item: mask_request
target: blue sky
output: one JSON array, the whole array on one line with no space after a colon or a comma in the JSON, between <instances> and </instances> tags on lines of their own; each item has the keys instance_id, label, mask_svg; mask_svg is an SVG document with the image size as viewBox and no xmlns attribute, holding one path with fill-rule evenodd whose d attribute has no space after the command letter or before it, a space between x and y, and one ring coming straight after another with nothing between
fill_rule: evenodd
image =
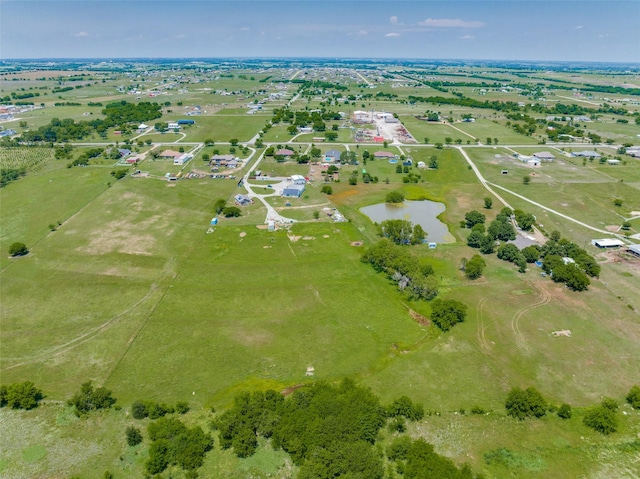
<instances>
[{"instance_id":1,"label":"blue sky","mask_svg":"<svg viewBox=\"0 0 640 479\"><path fill-rule=\"evenodd\" d=\"M309 57L467 59L583 61L640 62L640 1L581 1L519 0L488 1L354 0L224 1L203 0L143 1L139 0L117 1L0 0L0 58L87 58L161 57Z\"/></svg>"}]
</instances>

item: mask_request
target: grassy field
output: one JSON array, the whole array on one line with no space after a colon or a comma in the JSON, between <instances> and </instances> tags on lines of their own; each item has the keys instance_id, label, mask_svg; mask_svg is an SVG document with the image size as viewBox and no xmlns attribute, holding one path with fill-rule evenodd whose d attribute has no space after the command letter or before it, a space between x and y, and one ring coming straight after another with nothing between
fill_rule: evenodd
<instances>
[{"instance_id":1,"label":"grassy field","mask_svg":"<svg viewBox=\"0 0 640 479\"><path fill-rule=\"evenodd\" d=\"M491 254L483 278L470 282L458 266L478 251L465 246L468 231L458 225L468 210L479 209L491 220L501 208L483 209L483 197L489 196L457 149L408 145L383 147L362 145L349 148L359 153L360 165L344 166L330 196L320 192L322 180L311 182L300 199L267 198L276 211L300 222L271 233L263 228L267 210L259 201L243 208L239 218L222 218L210 229L216 199L233 205L233 195L247 192L233 180L195 179L168 182L154 177L183 170L168 160L144 161L139 168L153 177L114 179L111 165L65 168L67 160L53 160L49 149L40 151L44 161L16 157L9 149L0 150L0 164L33 164L28 175L0 189L0 304L2 352L0 360L2 383L31 380L44 390L47 403L30 412L0 410L1 477L101 477L108 469L118 478L142 476L148 442L131 449L124 444L124 428L134 423L126 410L114 410L79 421L63 403L88 379L110 388L125 409L136 399L191 402L193 409L184 420L206 427L212 416L209 405L223 411L238 390L280 389L319 380L337 381L348 376L368 386L386 402L404 394L423 404L430 414L408 431L433 443L437 451L490 477L619 478L637 476L640 415L624 405L619 433L601 437L581 424L585 409L607 395L621 401L631 385L640 383L639 263L618 252L601 252L588 244L591 238L604 236L546 211L510 193L499 191L513 206L535 214L544 232L556 230L595 255L603 270L586 293L574 293L542 276L534 265L524 275ZM498 137L499 146L465 148L487 180L600 229L618 224L640 208L640 172L636 159L616 167L564 156L558 150L515 133L488 111L477 112L476 123L444 124L431 124L412 117L434 106L367 99L330 107L349 112L362 106L396 112L421 144L426 136L430 143ZM422 260L432 266L440 283L440 297L462 300L469 308L467 319L447 334L412 318L431 315L431 303L410 301L387 278L359 260L364 248L379 240L376 227L359 209L380 202L392 190L402 191L407 199L445 202L447 210L439 216L457 241L429 250L426 245L413 247ZM275 87L254 80L222 77L158 97L172 102L172 119L183 113L174 103L213 109L184 130L186 142L249 140L263 127L270 114L245 115L235 97L211 92L245 90L242 106ZM286 455L263 444L256 456L242 460L219 448L217 443L200 472L201 477L294 478L296 470ZM519 422L504 416L504 398L513 386L538 388L553 404L567 402L576 408L574 418ZM363 150L386 150L428 163L436 155L438 169L410 169L419 182L407 184L388 160L361 160ZM28 129L47 123L53 114L81 119L89 107L49 107L28 115ZM308 175L315 166L280 163L266 157L258 168L273 176ZM554 152L557 161L532 169L509 157L515 151L525 154L546 150ZM602 132L623 139L633 136L635 125L602 124ZM22 258L7 258L8 245L16 240L26 243L31 253ZM292 137L279 124L266 133L264 141L284 143ZM427 96L436 92L422 88L393 88L385 82L380 91ZM318 145L325 151L352 141L351 129L340 129L337 144ZM336 207L350 221L334 224L321 209ZM69 101L86 101L90 88L70 92ZM325 98L295 102L296 108L317 108ZM229 145L207 147L199 154L229 153ZM198 157L184 167L184 171L209 169ZM183 135L151 134L152 141L171 142ZM119 82L96 86L94 94L107 95ZM460 115L470 109L443 106L442 115ZM362 169L380 181L363 184ZM572 337L554 337L553 331L569 329ZM476 404L488 412L484 415L468 414ZM494 96L519 101L516 94L490 93ZM357 186L347 183L350 172L358 172ZM298 142L309 142L316 133L298 136ZM633 220L632 232L640 231L640 220ZM310 365L316 370L313 378L304 374ZM288 78L295 70L272 73ZM614 197L624 200L621 208L613 205ZM506 148L507 143L532 146Z\"/></svg>"}]
</instances>

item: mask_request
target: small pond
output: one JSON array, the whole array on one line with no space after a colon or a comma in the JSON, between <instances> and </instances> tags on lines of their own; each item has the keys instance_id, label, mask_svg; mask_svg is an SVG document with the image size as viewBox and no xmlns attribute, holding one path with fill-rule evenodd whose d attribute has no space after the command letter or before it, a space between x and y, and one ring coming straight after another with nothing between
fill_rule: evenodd
<instances>
[{"instance_id":1,"label":"small pond","mask_svg":"<svg viewBox=\"0 0 640 479\"><path fill-rule=\"evenodd\" d=\"M361 208L360 211L367 216L373 221L379 223L386 220L393 219L402 219L410 221L415 224L420 224L427 234L427 241L438 243L451 243L456 242L454 238L449 232L447 226L436 217L445 211L445 205L442 203L425 200L423 201L407 201L398 205L383 203L373 205Z\"/></svg>"}]
</instances>

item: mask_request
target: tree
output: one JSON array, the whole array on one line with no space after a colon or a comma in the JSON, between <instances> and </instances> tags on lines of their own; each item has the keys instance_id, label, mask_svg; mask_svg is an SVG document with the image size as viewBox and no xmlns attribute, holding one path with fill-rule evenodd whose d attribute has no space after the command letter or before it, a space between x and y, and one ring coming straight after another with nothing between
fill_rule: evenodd
<instances>
[{"instance_id":1,"label":"tree","mask_svg":"<svg viewBox=\"0 0 640 479\"><path fill-rule=\"evenodd\" d=\"M531 181L531 180L530 176L527 175L523 177L523 184L525 185L529 185Z\"/></svg>"},{"instance_id":2,"label":"tree","mask_svg":"<svg viewBox=\"0 0 640 479\"><path fill-rule=\"evenodd\" d=\"M521 229L525 231L530 231L532 227L536 220L534 214L526 213L522 210L516 209L514 213L516 221Z\"/></svg>"},{"instance_id":3,"label":"tree","mask_svg":"<svg viewBox=\"0 0 640 479\"><path fill-rule=\"evenodd\" d=\"M484 200L484 208L487 209L491 209L492 207L492 198L488 197L485 197Z\"/></svg>"},{"instance_id":4,"label":"tree","mask_svg":"<svg viewBox=\"0 0 640 479\"><path fill-rule=\"evenodd\" d=\"M0 389L0 407L4 407L6 405L13 409L23 409L27 410L35 408L43 397L42 391L34 386L36 385L28 380L22 383L16 383L5 386L3 385Z\"/></svg>"},{"instance_id":5,"label":"tree","mask_svg":"<svg viewBox=\"0 0 640 479\"><path fill-rule=\"evenodd\" d=\"M427 235L426 233L420 224L415 224L413 228L413 231L411 240L411 244L415 244L414 245L423 243Z\"/></svg>"},{"instance_id":6,"label":"tree","mask_svg":"<svg viewBox=\"0 0 640 479\"><path fill-rule=\"evenodd\" d=\"M101 409L109 409L116 401L116 399L112 397L112 392L103 387L95 388L92 386L91 381L82 384L81 387L80 392L75 394L68 402L68 405L74 406L76 415L80 416L88 414L90 412Z\"/></svg>"},{"instance_id":7,"label":"tree","mask_svg":"<svg viewBox=\"0 0 640 479\"><path fill-rule=\"evenodd\" d=\"M385 200L386 203L391 203L395 204L403 202L405 198L403 193L399 191L392 191L388 193L387 194Z\"/></svg>"},{"instance_id":8,"label":"tree","mask_svg":"<svg viewBox=\"0 0 640 479\"><path fill-rule=\"evenodd\" d=\"M401 220L385 220L380 225L380 231L382 236L388 238L396 244L400 245L403 244L410 244L413 230L411 222L406 220Z\"/></svg>"},{"instance_id":9,"label":"tree","mask_svg":"<svg viewBox=\"0 0 640 479\"><path fill-rule=\"evenodd\" d=\"M521 252L527 263L533 263L539 259L540 255L540 248L536 245L532 245L524 248Z\"/></svg>"},{"instance_id":10,"label":"tree","mask_svg":"<svg viewBox=\"0 0 640 479\"><path fill-rule=\"evenodd\" d=\"M515 262L520 256L520 252L514 244L510 243L506 243L499 246L497 250L497 257L502 260L510 262Z\"/></svg>"},{"instance_id":11,"label":"tree","mask_svg":"<svg viewBox=\"0 0 640 479\"><path fill-rule=\"evenodd\" d=\"M331 195L332 193L332 186L328 185L323 185L323 186L321 189L321 193L326 193L327 195Z\"/></svg>"},{"instance_id":12,"label":"tree","mask_svg":"<svg viewBox=\"0 0 640 479\"><path fill-rule=\"evenodd\" d=\"M618 422L615 409L611 408L607 403L601 403L600 405L590 409L585 415L582 422L587 426L605 435L606 435L616 432L618 427Z\"/></svg>"},{"instance_id":13,"label":"tree","mask_svg":"<svg viewBox=\"0 0 640 479\"><path fill-rule=\"evenodd\" d=\"M433 169L437 169L438 167L438 161L437 156L434 155L430 157L429 164L428 163L429 168Z\"/></svg>"},{"instance_id":14,"label":"tree","mask_svg":"<svg viewBox=\"0 0 640 479\"><path fill-rule=\"evenodd\" d=\"M539 418L545 415L548 408L548 405L540 393L535 388L530 387L525 390L516 387L510 391L505 402L505 406L508 415L516 418L522 420L528 417L534 417Z\"/></svg>"},{"instance_id":15,"label":"tree","mask_svg":"<svg viewBox=\"0 0 640 479\"><path fill-rule=\"evenodd\" d=\"M615 207L621 207L623 204L623 200L619 199L614 199L614 201L613 202Z\"/></svg>"},{"instance_id":16,"label":"tree","mask_svg":"<svg viewBox=\"0 0 640 479\"><path fill-rule=\"evenodd\" d=\"M218 199L214 205L214 212L215 210L216 214L220 214L223 210L224 209L226 204L226 200L224 199Z\"/></svg>"},{"instance_id":17,"label":"tree","mask_svg":"<svg viewBox=\"0 0 640 479\"><path fill-rule=\"evenodd\" d=\"M235 146L234 147L238 145L239 140L237 138L233 138L229 140L231 141L230 142L231 146Z\"/></svg>"},{"instance_id":18,"label":"tree","mask_svg":"<svg viewBox=\"0 0 640 479\"><path fill-rule=\"evenodd\" d=\"M233 206L223 207L222 214L227 218L233 217L237 217L241 216L241 212L240 208Z\"/></svg>"},{"instance_id":19,"label":"tree","mask_svg":"<svg viewBox=\"0 0 640 479\"><path fill-rule=\"evenodd\" d=\"M640 409L640 386L636 385L634 385L630 390L628 394L625 399L634 409Z\"/></svg>"},{"instance_id":20,"label":"tree","mask_svg":"<svg viewBox=\"0 0 640 479\"><path fill-rule=\"evenodd\" d=\"M135 446L141 443L143 438L141 433L139 429L133 426L128 426L125 432L126 439L129 446Z\"/></svg>"},{"instance_id":21,"label":"tree","mask_svg":"<svg viewBox=\"0 0 640 479\"><path fill-rule=\"evenodd\" d=\"M215 141L213 139L209 138L208 138L204 140L205 146L213 146L215 145Z\"/></svg>"},{"instance_id":22,"label":"tree","mask_svg":"<svg viewBox=\"0 0 640 479\"><path fill-rule=\"evenodd\" d=\"M432 304L431 320L438 328L445 332L450 330L453 326L459 322L463 322L466 316L467 306L461 302L456 300L449 300L435 299Z\"/></svg>"},{"instance_id":23,"label":"tree","mask_svg":"<svg viewBox=\"0 0 640 479\"><path fill-rule=\"evenodd\" d=\"M29 253L29 251L27 247L24 243L20 242L15 242L11 244L9 248L9 252L10 256L14 257L23 256Z\"/></svg>"},{"instance_id":24,"label":"tree","mask_svg":"<svg viewBox=\"0 0 640 479\"><path fill-rule=\"evenodd\" d=\"M316 210L316 211L313 212L313 218L317 220L320 216L320 212Z\"/></svg>"},{"instance_id":25,"label":"tree","mask_svg":"<svg viewBox=\"0 0 640 479\"><path fill-rule=\"evenodd\" d=\"M466 262L465 270L465 274L469 279L473 280L478 278L482 275L484 268L486 264L484 260L481 256L476 254L471 259Z\"/></svg>"},{"instance_id":26,"label":"tree","mask_svg":"<svg viewBox=\"0 0 640 479\"><path fill-rule=\"evenodd\" d=\"M486 235L483 239L479 249L482 254L491 254L494 252L495 248L495 241L490 235Z\"/></svg>"},{"instance_id":27,"label":"tree","mask_svg":"<svg viewBox=\"0 0 640 479\"><path fill-rule=\"evenodd\" d=\"M476 230L472 230L471 234L468 236L467 241L467 245L473 248L480 248L483 243L485 238L484 234Z\"/></svg>"},{"instance_id":28,"label":"tree","mask_svg":"<svg viewBox=\"0 0 640 479\"><path fill-rule=\"evenodd\" d=\"M473 210L466 213L465 216L466 228L472 228L476 224L482 223L483 224L485 223L486 219L485 215L475 210Z\"/></svg>"}]
</instances>

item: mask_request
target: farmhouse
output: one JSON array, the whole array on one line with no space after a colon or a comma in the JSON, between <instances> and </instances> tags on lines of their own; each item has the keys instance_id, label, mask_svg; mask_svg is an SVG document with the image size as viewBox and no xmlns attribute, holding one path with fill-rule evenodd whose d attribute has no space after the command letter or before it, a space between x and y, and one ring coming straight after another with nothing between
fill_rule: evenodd
<instances>
[{"instance_id":1,"label":"farmhouse","mask_svg":"<svg viewBox=\"0 0 640 479\"><path fill-rule=\"evenodd\" d=\"M290 157L294 154L294 151L293 151L289 149L281 149L275 152L276 157L277 156L283 156L288 159Z\"/></svg>"},{"instance_id":2,"label":"farmhouse","mask_svg":"<svg viewBox=\"0 0 640 479\"><path fill-rule=\"evenodd\" d=\"M550 162L554 161L555 157L554 155L549 152L544 151L542 152L534 153L533 156L543 162Z\"/></svg>"},{"instance_id":3,"label":"farmhouse","mask_svg":"<svg viewBox=\"0 0 640 479\"><path fill-rule=\"evenodd\" d=\"M629 245L626 251L640 258L640 245L634 245Z\"/></svg>"},{"instance_id":4,"label":"farmhouse","mask_svg":"<svg viewBox=\"0 0 640 479\"><path fill-rule=\"evenodd\" d=\"M303 184L294 184L292 185L286 186L283 191L283 196L286 197L294 197L298 198L301 196L305 189L305 185Z\"/></svg>"},{"instance_id":5,"label":"farmhouse","mask_svg":"<svg viewBox=\"0 0 640 479\"><path fill-rule=\"evenodd\" d=\"M374 153L374 158L396 158L397 155L394 154L390 152L382 151L378 151Z\"/></svg>"},{"instance_id":6,"label":"farmhouse","mask_svg":"<svg viewBox=\"0 0 640 479\"><path fill-rule=\"evenodd\" d=\"M595 239L591 240L591 244L599 248L616 248L624 246L624 242L618 239L612 239L606 238L608 239Z\"/></svg>"},{"instance_id":7,"label":"farmhouse","mask_svg":"<svg viewBox=\"0 0 640 479\"><path fill-rule=\"evenodd\" d=\"M573 156L577 157L581 157L598 159L602 156L601 155L594 151L586 150L585 151L575 152L573 152Z\"/></svg>"},{"instance_id":8,"label":"farmhouse","mask_svg":"<svg viewBox=\"0 0 640 479\"><path fill-rule=\"evenodd\" d=\"M340 151L333 149L326 151L324 161L330 163L332 162L335 163L339 162L341 153Z\"/></svg>"},{"instance_id":9,"label":"farmhouse","mask_svg":"<svg viewBox=\"0 0 640 479\"><path fill-rule=\"evenodd\" d=\"M180 157L182 153L172 150L165 150L160 153L160 158L167 159L172 159Z\"/></svg>"},{"instance_id":10,"label":"farmhouse","mask_svg":"<svg viewBox=\"0 0 640 479\"><path fill-rule=\"evenodd\" d=\"M241 194L237 194L234 198L236 204L240 206L244 206L252 204L253 202L249 196Z\"/></svg>"},{"instance_id":11,"label":"farmhouse","mask_svg":"<svg viewBox=\"0 0 640 479\"><path fill-rule=\"evenodd\" d=\"M180 129L180 127L178 123L176 122L168 122L167 127L168 129L173 130Z\"/></svg>"}]
</instances>

